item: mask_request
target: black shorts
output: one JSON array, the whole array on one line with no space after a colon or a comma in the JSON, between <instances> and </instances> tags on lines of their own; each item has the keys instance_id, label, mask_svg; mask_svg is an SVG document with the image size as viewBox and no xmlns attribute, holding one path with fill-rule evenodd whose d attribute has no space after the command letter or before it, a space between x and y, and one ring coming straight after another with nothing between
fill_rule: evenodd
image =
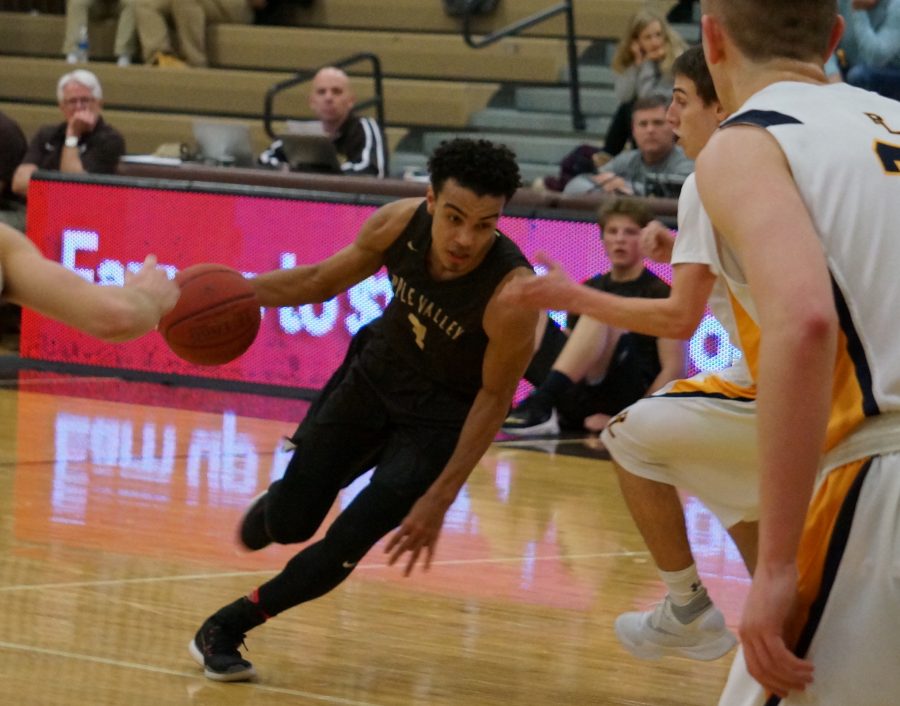
<instances>
[{"instance_id":1,"label":"black shorts","mask_svg":"<svg viewBox=\"0 0 900 706\"><path fill-rule=\"evenodd\" d=\"M401 496L420 497L441 472L455 449L464 418L454 424L443 420L434 422L398 412L388 378L381 377L377 388L362 365L361 349L366 343L359 335L351 345L346 358L314 402L292 438L297 447L295 452L296 462L290 464L282 483L300 487L313 485L338 491L374 466L372 482L385 485ZM399 371L398 387L405 386L404 371Z\"/></svg>"}]
</instances>

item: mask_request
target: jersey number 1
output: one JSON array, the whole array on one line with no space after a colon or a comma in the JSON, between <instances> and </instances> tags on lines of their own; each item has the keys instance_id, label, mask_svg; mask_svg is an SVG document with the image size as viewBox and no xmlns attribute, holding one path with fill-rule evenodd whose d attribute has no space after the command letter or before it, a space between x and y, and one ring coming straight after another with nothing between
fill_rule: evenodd
<instances>
[{"instance_id":1,"label":"jersey number 1","mask_svg":"<svg viewBox=\"0 0 900 706\"><path fill-rule=\"evenodd\" d=\"M428 329L420 322L416 316L411 313L408 316L408 320L410 321L415 339L416 344L420 349L424 350L424 339Z\"/></svg>"}]
</instances>

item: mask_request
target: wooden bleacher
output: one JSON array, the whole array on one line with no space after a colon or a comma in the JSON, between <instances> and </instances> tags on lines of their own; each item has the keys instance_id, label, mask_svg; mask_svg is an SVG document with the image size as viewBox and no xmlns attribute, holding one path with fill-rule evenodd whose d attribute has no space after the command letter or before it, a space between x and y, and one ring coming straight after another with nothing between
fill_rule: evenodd
<instances>
[{"instance_id":1,"label":"wooden bleacher","mask_svg":"<svg viewBox=\"0 0 900 706\"><path fill-rule=\"evenodd\" d=\"M101 81L106 108L166 113L178 113L250 119L260 119L265 93L272 84L291 77L289 73L212 69L166 70L140 65L121 69L113 64L96 62L89 66ZM483 107L500 86L495 83L386 78L384 84L386 121L394 126L435 125L465 126L471 112ZM55 104L56 82L61 74L70 68L58 59L0 56L0 75L4 76L0 100ZM275 111L300 118L312 117L303 90L289 91L277 99ZM363 77L350 79L359 100L371 92L371 81Z\"/></svg>"},{"instance_id":2,"label":"wooden bleacher","mask_svg":"<svg viewBox=\"0 0 900 706\"><path fill-rule=\"evenodd\" d=\"M461 25L460 19L444 15L440 0L393 0L378 2L371 0L317 0L310 8L298 8L293 12L292 19L295 25L328 28L397 30L438 33L459 33ZM649 6L665 12L674 4L674 0L583 0L575 3L575 21L578 36L593 39L616 39L621 36L631 16L640 8ZM486 33L549 8L557 3L553 0L501 0L493 14L476 19L472 26L475 31ZM561 15L526 31L527 36L563 37L566 29Z\"/></svg>"},{"instance_id":3,"label":"wooden bleacher","mask_svg":"<svg viewBox=\"0 0 900 706\"><path fill-rule=\"evenodd\" d=\"M211 67L274 71L291 71L323 65L335 60L337 46L344 52L367 51L378 55L384 72L387 76L442 78L456 80L552 82L557 80L567 61L565 41L554 38L514 38L478 51L467 46L459 33L441 35L390 31L371 31L293 27L253 26L221 24L209 27L208 50ZM64 17L60 15L36 15L0 12L0 46L4 55L39 57L59 57L64 29ZM113 59L114 20L102 20L91 23L91 53L94 58L109 61ZM361 66L353 72L364 73L368 67ZM588 45L583 41L578 44L582 50Z\"/></svg>"},{"instance_id":4,"label":"wooden bleacher","mask_svg":"<svg viewBox=\"0 0 900 706\"><path fill-rule=\"evenodd\" d=\"M316 0L309 8L295 8L287 19L292 26L326 29L353 29L428 33L459 34L461 25L460 19L444 15L440 0L385 0L379 3L368 0ZM675 4L675 0L581 0L575 4L575 22L578 36L590 39L616 39L622 34L630 17L641 7L650 7L664 13ZM474 32L486 33L544 10L556 4L555 0L501 0L493 14L475 19L472 25ZM0 9L21 13L64 14L64 0L0 0ZM564 22L561 16L530 29L525 35L535 37L564 37Z\"/></svg>"},{"instance_id":5,"label":"wooden bleacher","mask_svg":"<svg viewBox=\"0 0 900 706\"><path fill-rule=\"evenodd\" d=\"M399 143L416 145L421 131L462 131L469 128L472 115L489 105L505 86L560 85L567 61L561 16L479 51L467 46L461 36L461 21L444 15L440 0L391 0L377 4L369 0L317 0L310 8L294 8L290 20L295 26L210 25L209 30L210 68L170 71L139 65L119 69L111 60L115 22L110 20L91 24L91 68L103 84L107 119L125 133L130 153L151 152L161 143L192 142L191 123L198 118L244 123L250 128L255 148L262 149L270 142L262 127L263 97L269 87L301 70L309 70L357 51L376 53L382 61L388 143L393 153ZM38 125L59 120L54 93L59 75L72 68L62 62L61 47L64 28L63 0L0 0L0 108L17 120L30 135ZM618 38L634 11L649 4L664 13L675 0L582 0L575 4L579 52L596 40ZM555 0L501 0L495 13L474 22L476 32L488 32L553 6ZM274 112L302 119L311 117L303 86L278 96ZM372 88L366 66L351 67L351 78L358 101L371 97ZM402 139L412 130L412 143Z\"/></svg>"}]
</instances>

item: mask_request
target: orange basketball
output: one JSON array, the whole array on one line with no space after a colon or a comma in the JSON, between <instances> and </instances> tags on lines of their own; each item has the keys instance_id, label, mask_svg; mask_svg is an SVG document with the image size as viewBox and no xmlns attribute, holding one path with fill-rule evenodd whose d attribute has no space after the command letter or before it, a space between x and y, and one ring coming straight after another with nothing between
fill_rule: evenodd
<instances>
[{"instance_id":1,"label":"orange basketball","mask_svg":"<svg viewBox=\"0 0 900 706\"><path fill-rule=\"evenodd\" d=\"M208 263L194 265L177 273L175 280L181 288L181 294L175 307L160 320L158 329L172 351L186 361L201 365L219 365L235 359L247 350L256 337L260 323L260 306L250 282L239 272L223 264Z\"/></svg>"}]
</instances>

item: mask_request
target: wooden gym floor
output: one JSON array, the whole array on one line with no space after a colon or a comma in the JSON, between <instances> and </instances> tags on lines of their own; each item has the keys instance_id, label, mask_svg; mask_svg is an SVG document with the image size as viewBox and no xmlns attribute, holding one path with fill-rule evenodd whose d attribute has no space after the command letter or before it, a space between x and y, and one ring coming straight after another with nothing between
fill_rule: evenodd
<instances>
[{"instance_id":1,"label":"wooden gym floor","mask_svg":"<svg viewBox=\"0 0 900 706\"><path fill-rule=\"evenodd\" d=\"M541 444L501 443L491 448L448 514L433 569L404 579L397 567L386 567L381 545L374 548L347 582L326 597L291 610L249 634L246 642L260 679L250 684L216 684L205 679L185 648L203 618L277 572L296 549L277 546L252 555L239 551L233 535L243 508L285 465L281 442L304 412L304 403L118 381L24 374L0 385L0 700L11 706L166 706L170 705L249 706L292 704L359 706L619 705L692 706L715 704L733 655L708 664L670 657L656 663L636 661L618 645L611 626L618 612L650 606L663 594L644 547L623 505L609 464L580 439ZM733 628L749 583L738 554L712 516L692 498L686 498L691 535L705 582ZM350 487L338 502L343 505L359 487Z\"/></svg>"}]
</instances>

